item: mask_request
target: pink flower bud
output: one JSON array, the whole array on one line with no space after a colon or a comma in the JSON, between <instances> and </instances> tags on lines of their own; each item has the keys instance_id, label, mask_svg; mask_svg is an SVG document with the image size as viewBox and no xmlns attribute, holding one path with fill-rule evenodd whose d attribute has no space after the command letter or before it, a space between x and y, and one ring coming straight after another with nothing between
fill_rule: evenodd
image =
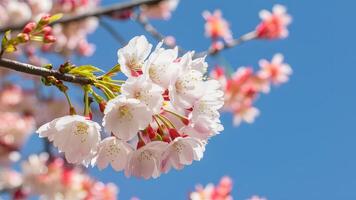
<instances>
[{"instance_id":1,"label":"pink flower bud","mask_svg":"<svg viewBox=\"0 0 356 200\"><path fill-rule=\"evenodd\" d=\"M44 38L44 43L54 43L56 40L56 38L52 35L45 35Z\"/></svg>"},{"instance_id":2,"label":"pink flower bud","mask_svg":"<svg viewBox=\"0 0 356 200\"><path fill-rule=\"evenodd\" d=\"M32 32L35 27L36 27L36 23L34 22L30 22L26 24L22 32L24 33L28 33Z\"/></svg>"},{"instance_id":3,"label":"pink flower bud","mask_svg":"<svg viewBox=\"0 0 356 200\"><path fill-rule=\"evenodd\" d=\"M45 35L51 35L52 33L52 28L49 26L45 26L42 30L42 31L44 34Z\"/></svg>"}]
</instances>

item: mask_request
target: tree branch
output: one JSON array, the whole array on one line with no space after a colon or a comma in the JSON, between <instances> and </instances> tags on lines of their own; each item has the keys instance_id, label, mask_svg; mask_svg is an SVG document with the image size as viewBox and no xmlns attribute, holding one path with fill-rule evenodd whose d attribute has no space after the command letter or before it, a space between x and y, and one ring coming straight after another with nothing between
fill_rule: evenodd
<instances>
[{"instance_id":1,"label":"tree branch","mask_svg":"<svg viewBox=\"0 0 356 200\"><path fill-rule=\"evenodd\" d=\"M67 23L76 21L84 19L90 17L94 17L105 16L110 15L116 12L123 11L128 9L132 9L142 5L149 5L156 4L164 0L132 0L134 1L130 1L123 3L119 3L111 5L111 6L99 8L93 10L89 10L86 12L78 15L72 16L66 16L59 20L51 24L55 24L62 23ZM6 27L2 27L0 28L0 32L2 33L8 30L21 30L27 23L28 22L17 25L11 25Z\"/></svg>"},{"instance_id":2,"label":"tree branch","mask_svg":"<svg viewBox=\"0 0 356 200\"><path fill-rule=\"evenodd\" d=\"M255 31L253 31L248 33L247 33L243 35L239 38L235 39L232 41L223 45L221 49L218 50L211 48L205 51L198 53L196 53L194 57L200 57L212 55L215 55L220 52L224 50L226 50L234 47L239 45L243 43L251 40L256 39L257 36Z\"/></svg>"},{"instance_id":3,"label":"tree branch","mask_svg":"<svg viewBox=\"0 0 356 200\"><path fill-rule=\"evenodd\" d=\"M52 76L58 79L63 81L75 83L83 85L92 83L92 80L88 79L88 78L76 76L69 74L63 74L56 70L51 70L41 67L35 66L30 64L24 63L17 61L4 58L0 58L0 67L2 67L25 73L43 77Z\"/></svg>"},{"instance_id":4,"label":"tree branch","mask_svg":"<svg viewBox=\"0 0 356 200\"><path fill-rule=\"evenodd\" d=\"M172 45L168 44L165 42L166 36L159 32L148 20L145 16L139 15L134 15L133 18L141 27L155 39L160 42L163 41L163 44L171 48L173 48L177 45ZM182 54L186 53L186 51L180 47L178 45L178 50L180 54Z\"/></svg>"},{"instance_id":5,"label":"tree branch","mask_svg":"<svg viewBox=\"0 0 356 200\"><path fill-rule=\"evenodd\" d=\"M126 45L127 43L124 38L120 35L118 31L108 23L101 19L100 19L99 23L101 27L103 27L117 42L122 46Z\"/></svg>"}]
</instances>

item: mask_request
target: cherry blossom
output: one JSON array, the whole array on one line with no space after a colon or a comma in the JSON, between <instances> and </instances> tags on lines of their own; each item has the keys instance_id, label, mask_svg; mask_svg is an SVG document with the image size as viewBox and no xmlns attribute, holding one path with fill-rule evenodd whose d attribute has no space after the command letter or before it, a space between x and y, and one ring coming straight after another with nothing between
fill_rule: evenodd
<instances>
[{"instance_id":1,"label":"cherry blossom","mask_svg":"<svg viewBox=\"0 0 356 200\"><path fill-rule=\"evenodd\" d=\"M118 96L107 103L106 107L104 112L103 125L108 132L111 132L119 138L123 140L130 140L136 135L139 130L145 129L152 119L152 111L148 110L148 108L143 104L141 104L139 100L135 99L128 99L123 96Z\"/></svg>"},{"instance_id":2,"label":"cherry blossom","mask_svg":"<svg viewBox=\"0 0 356 200\"><path fill-rule=\"evenodd\" d=\"M259 15L262 21L257 27L256 30L258 39L259 38L268 39L272 39L285 38L287 37L289 33L287 27L291 22L292 20L291 16L287 14L285 6L279 5L278 4L273 7L273 11L272 13L266 10L262 10Z\"/></svg>"},{"instance_id":3,"label":"cherry blossom","mask_svg":"<svg viewBox=\"0 0 356 200\"><path fill-rule=\"evenodd\" d=\"M86 165L88 164L96 152L100 139L100 132L101 128L100 125L95 122L89 120L82 116L76 115L71 116L65 116L54 120L48 123L43 125L36 131L40 137L47 137L51 141L53 141L54 146L58 147L59 150L65 153L65 157L69 163L82 163Z\"/></svg>"},{"instance_id":4,"label":"cherry blossom","mask_svg":"<svg viewBox=\"0 0 356 200\"><path fill-rule=\"evenodd\" d=\"M153 112L153 114L158 114L163 104L163 89L157 85L155 84L145 76L144 77L143 75L138 78L129 78L122 87L122 92L126 97L138 99L141 103L147 106L147 108Z\"/></svg>"},{"instance_id":5,"label":"cherry blossom","mask_svg":"<svg viewBox=\"0 0 356 200\"><path fill-rule=\"evenodd\" d=\"M260 60L259 64L261 68L259 75L260 76L264 79L269 79L271 80L273 84L277 84L278 85L284 83L288 81L289 77L292 73L292 69L291 68L288 64L284 63L283 62L284 58L282 54L276 54L272 59L271 63L264 59Z\"/></svg>"},{"instance_id":6,"label":"cherry blossom","mask_svg":"<svg viewBox=\"0 0 356 200\"><path fill-rule=\"evenodd\" d=\"M129 153L134 149L127 143L118 139L115 137L108 137L101 141L98 148L98 155L97 157L94 161L93 165L97 165L99 169L103 169L105 168L110 164L116 171L120 171L124 169L126 166Z\"/></svg>"},{"instance_id":7,"label":"cherry blossom","mask_svg":"<svg viewBox=\"0 0 356 200\"><path fill-rule=\"evenodd\" d=\"M118 50L117 55L118 53L118 63L120 64L122 72L127 76L129 77L133 75L137 75L138 71L142 71L142 68L145 60L148 56L151 50L152 46L147 40L145 36L137 36L130 40L130 41L126 46Z\"/></svg>"},{"instance_id":8,"label":"cherry blossom","mask_svg":"<svg viewBox=\"0 0 356 200\"><path fill-rule=\"evenodd\" d=\"M203 156L203 154L205 150L205 144L201 141L195 138L189 137L179 137L175 139L169 144L169 145L163 156L162 166L162 170L166 172L168 172L171 167L173 167L176 169L181 169L185 166L183 165L188 165L192 164L193 160L195 160L199 161Z\"/></svg>"},{"instance_id":9,"label":"cherry blossom","mask_svg":"<svg viewBox=\"0 0 356 200\"><path fill-rule=\"evenodd\" d=\"M230 177L225 176L221 178L220 183L216 186L215 187L212 183L208 184L205 188L201 185L196 186L196 191L192 192L190 195L190 199L193 200L231 200L234 198L231 196L232 188L232 181Z\"/></svg>"},{"instance_id":10,"label":"cherry blossom","mask_svg":"<svg viewBox=\"0 0 356 200\"><path fill-rule=\"evenodd\" d=\"M155 5L145 5L141 6L141 10L143 15L150 18L161 19L169 19L171 16L171 12L173 12L176 8L178 5L180 0L165 0Z\"/></svg>"},{"instance_id":11,"label":"cherry blossom","mask_svg":"<svg viewBox=\"0 0 356 200\"><path fill-rule=\"evenodd\" d=\"M90 177L78 168L66 166L64 162L61 158L56 158L50 161L47 154L41 154L39 155L30 155L27 161L22 162L23 181L22 190L27 191L27 195L40 195L41 199L57 199L61 200L68 199L94 199L113 200L117 199L118 188L112 183L106 184L96 181Z\"/></svg>"},{"instance_id":12,"label":"cherry blossom","mask_svg":"<svg viewBox=\"0 0 356 200\"><path fill-rule=\"evenodd\" d=\"M136 151L131 152L127 166L125 170L125 175L127 176L131 176L142 177L146 179L151 178L151 177L155 178L159 177L161 172L160 169L161 162L161 158L163 151L167 148L168 144L164 142L158 141L154 141L140 148Z\"/></svg>"},{"instance_id":13,"label":"cherry blossom","mask_svg":"<svg viewBox=\"0 0 356 200\"><path fill-rule=\"evenodd\" d=\"M232 35L231 31L229 27L229 23L222 17L222 13L220 10L216 10L212 13L208 12L210 11L205 11L203 12L203 16L206 21L205 26L205 35L210 38L214 41L218 40L220 38L224 39L226 42L230 42L232 39Z\"/></svg>"},{"instance_id":14,"label":"cherry blossom","mask_svg":"<svg viewBox=\"0 0 356 200\"><path fill-rule=\"evenodd\" d=\"M163 43L159 43L156 47L156 48L149 57L145 64L143 68L143 73L145 73L152 81L160 86L165 89L167 89L171 82L174 78L175 77L178 70L177 65L174 64L174 62L178 57L178 48L170 49L165 49L161 48L162 44Z\"/></svg>"},{"instance_id":15,"label":"cherry blossom","mask_svg":"<svg viewBox=\"0 0 356 200\"><path fill-rule=\"evenodd\" d=\"M288 81L289 77L292 73L291 67L287 64L283 62L283 54L276 54L270 62L264 59L259 62L260 70L255 73L252 67L241 67L231 74L226 74L224 68L218 66L210 72L210 76L220 82L224 90L224 100L225 98L224 110L232 112L234 116L233 117L234 125L240 125L242 122L253 123L256 117L260 115L260 111L255 107L253 105L260 93L269 93L271 82L275 85L279 85Z\"/></svg>"}]
</instances>

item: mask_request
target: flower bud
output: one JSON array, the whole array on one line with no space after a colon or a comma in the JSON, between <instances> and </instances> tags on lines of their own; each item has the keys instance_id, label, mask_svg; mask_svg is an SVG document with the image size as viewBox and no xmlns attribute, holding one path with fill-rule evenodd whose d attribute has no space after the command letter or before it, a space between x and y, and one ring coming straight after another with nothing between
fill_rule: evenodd
<instances>
[{"instance_id":1,"label":"flower bud","mask_svg":"<svg viewBox=\"0 0 356 200\"><path fill-rule=\"evenodd\" d=\"M45 26L42 30L42 31L44 34L45 35L51 35L52 33L52 28L49 26Z\"/></svg>"},{"instance_id":2,"label":"flower bud","mask_svg":"<svg viewBox=\"0 0 356 200\"><path fill-rule=\"evenodd\" d=\"M42 16L39 22L39 25L43 25L41 26L49 24L50 20L50 17L52 17L48 14L44 14L46 15Z\"/></svg>"},{"instance_id":3,"label":"flower bud","mask_svg":"<svg viewBox=\"0 0 356 200\"><path fill-rule=\"evenodd\" d=\"M44 38L44 43L54 43L56 40L56 38L52 35L45 35Z\"/></svg>"},{"instance_id":4,"label":"flower bud","mask_svg":"<svg viewBox=\"0 0 356 200\"><path fill-rule=\"evenodd\" d=\"M36 26L36 23L34 22L30 22L26 24L22 32L23 33L29 33L33 31Z\"/></svg>"},{"instance_id":5,"label":"flower bud","mask_svg":"<svg viewBox=\"0 0 356 200\"><path fill-rule=\"evenodd\" d=\"M25 43L25 42L29 41L30 37L27 33L19 33L17 36L17 38L19 43Z\"/></svg>"}]
</instances>

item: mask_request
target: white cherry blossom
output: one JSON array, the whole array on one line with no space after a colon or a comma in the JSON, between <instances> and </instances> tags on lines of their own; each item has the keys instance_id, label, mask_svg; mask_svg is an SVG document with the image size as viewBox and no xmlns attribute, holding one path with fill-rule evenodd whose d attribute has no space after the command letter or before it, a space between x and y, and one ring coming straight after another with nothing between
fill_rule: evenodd
<instances>
[{"instance_id":1,"label":"white cherry blossom","mask_svg":"<svg viewBox=\"0 0 356 200\"><path fill-rule=\"evenodd\" d=\"M31 16L31 10L29 6L25 3L21 1L15 0L10 0L6 5L6 10L8 15L8 19L10 20L12 24L20 24L29 20L30 20Z\"/></svg>"},{"instance_id":2,"label":"white cherry blossom","mask_svg":"<svg viewBox=\"0 0 356 200\"><path fill-rule=\"evenodd\" d=\"M178 48L170 49L165 49L161 48L162 44L162 43L163 42L159 43L154 51L150 56L144 66L143 71L152 81L160 86L165 89L167 89L172 80L174 80L177 75L178 66L174 64L174 63L178 56Z\"/></svg>"},{"instance_id":3,"label":"white cherry blossom","mask_svg":"<svg viewBox=\"0 0 356 200\"><path fill-rule=\"evenodd\" d=\"M152 111L148 110L147 106L141 104L139 100L130 98L130 100L123 96L118 96L108 102L104 111L103 126L105 127L106 131L111 132L116 136L121 139L127 141L131 139L136 136L137 132L146 128L152 119Z\"/></svg>"},{"instance_id":4,"label":"white cherry blossom","mask_svg":"<svg viewBox=\"0 0 356 200\"><path fill-rule=\"evenodd\" d=\"M127 166L125 170L125 175L129 177L130 176L142 177L143 178L148 179L152 177L155 178L159 177L161 173L160 169L162 156L163 152L167 147L169 143L159 141L155 141L149 143L137 150L132 152L129 156L129 160Z\"/></svg>"},{"instance_id":5,"label":"white cherry blossom","mask_svg":"<svg viewBox=\"0 0 356 200\"><path fill-rule=\"evenodd\" d=\"M51 141L53 141L54 146L58 147L59 151L64 152L66 158L69 163L82 163L87 165L95 154L97 150L97 147L101 138L100 134L101 128L99 124L90 120L87 120L85 117L77 115L71 115L58 118L40 127L37 131L40 137L47 137Z\"/></svg>"},{"instance_id":6,"label":"white cherry blossom","mask_svg":"<svg viewBox=\"0 0 356 200\"><path fill-rule=\"evenodd\" d=\"M181 169L185 166L183 165L188 165L192 164L193 160L200 160L203 156L203 154L205 150L205 144L204 144L199 140L195 138L191 137L178 137L171 142L165 152L163 156L162 163L162 170L167 173L170 169L172 166L176 169Z\"/></svg>"},{"instance_id":7,"label":"white cherry blossom","mask_svg":"<svg viewBox=\"0 0 356 200\"><path fill-rule=\"evenodd\" d=\"M155 114L159 113L163 103L163 95L162 97L163 90L161 87L155 84L145 76L141 75L140 77L136 78L137 77L132 77L128 79L122 87L122 94L123 94L128 98L133 98L138 100L143 104L150 110Z\"/></svg>"},{"instance_id":8,"label":"white cherry blossom","mask_svg":"<svg viewBox=\"0 0 356 200\"><path fill-rule=\"evenodd\" d=\"M97 157L93 160L92 165L97 165L100 170L104 169L105 168L110 164L114 170L119 171L123 170L127 164L127 160L129 153L134 150L133 149L129 144L112 136L113 137L108 137L101 141L98 148L98 153Z\"/></svg>"},{"instance_id":9,"label":"white cherry blossom","mask_svg":"<svg viewBox=\"0 0 356 200\"><path fill-rule=\"evenodd\" d=\"M147 58L150 53L152 46L147 40L145 36L141 35L143 36L137 36L130 40L128 44L124 47L118 50L117 55L118 53L118 63L120 64L122 72L128 77L130 77L136 73L136 72L141 70L146 58Z\"/></svg>"}]
</instances>

